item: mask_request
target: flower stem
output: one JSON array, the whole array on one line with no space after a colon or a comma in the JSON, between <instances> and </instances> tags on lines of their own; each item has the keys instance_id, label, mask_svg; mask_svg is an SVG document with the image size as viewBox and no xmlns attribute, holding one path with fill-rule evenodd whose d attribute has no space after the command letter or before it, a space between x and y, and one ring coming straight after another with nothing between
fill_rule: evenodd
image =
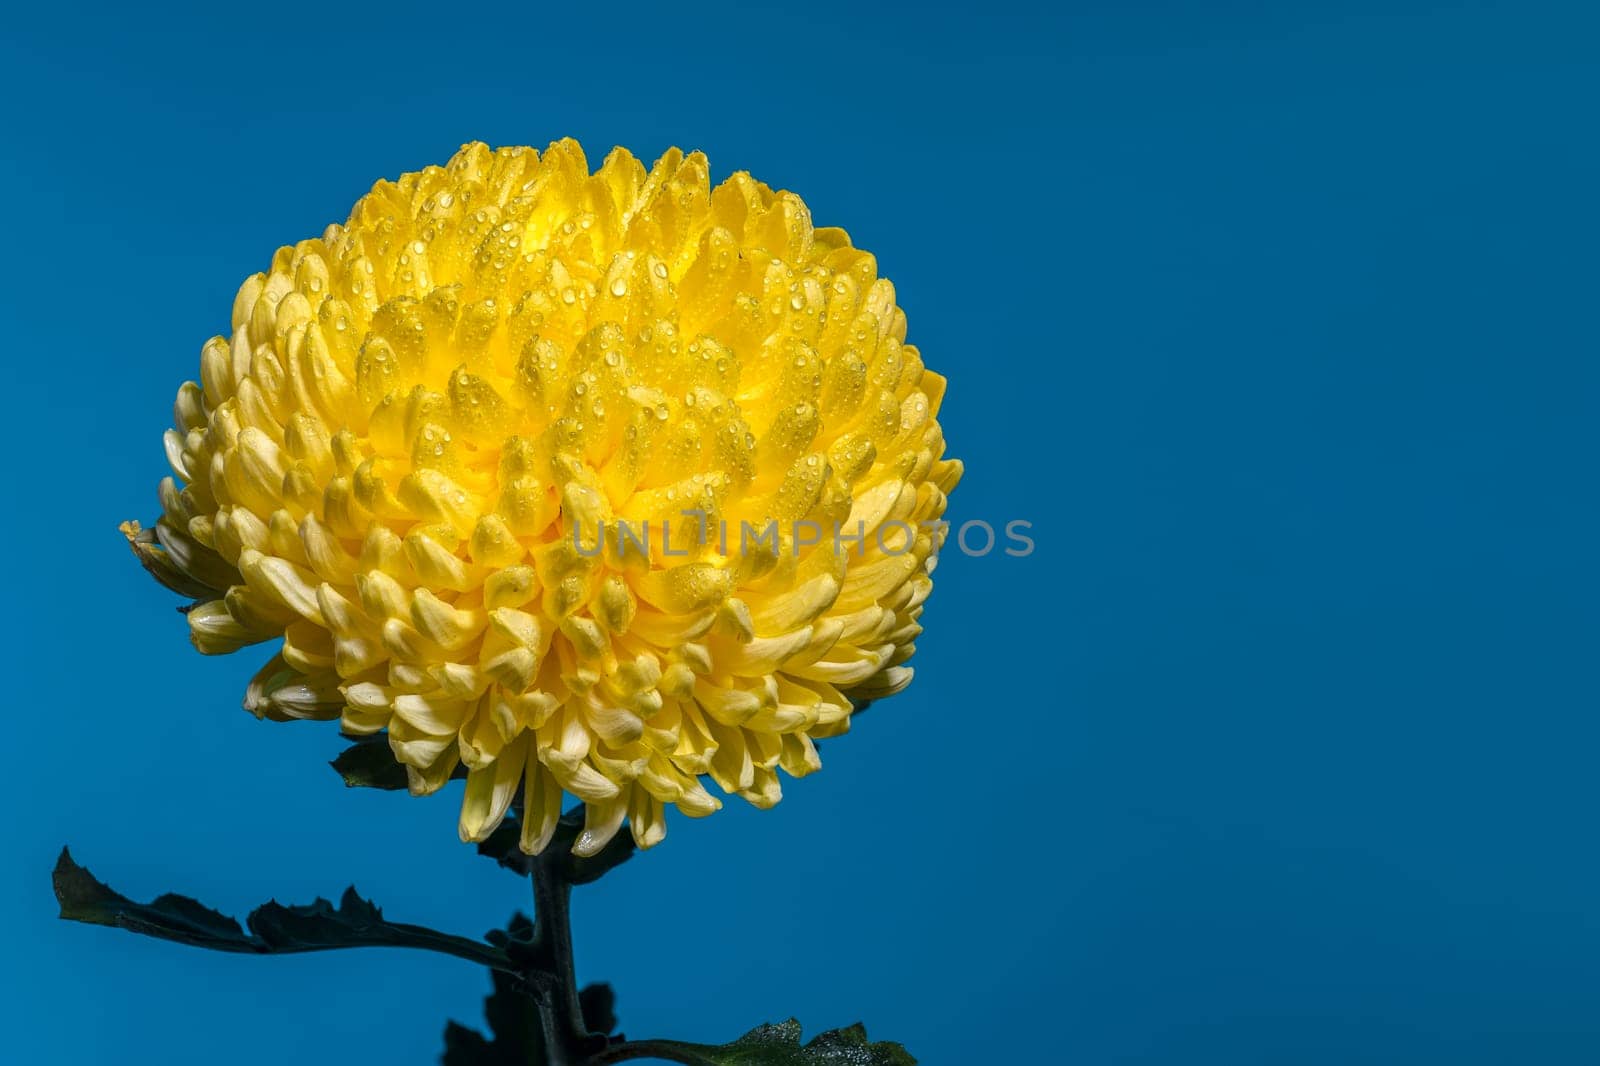
<instances>
[{"instance_id":1,"label":"flower stem","mask_svg":"<svg viewBox=\"0 0 1600 1066\"><path fill-rule=\"evenodd\" d=\"M587 1061L590 1053L606 1045L604 1034L591 1034L583 1018L576 981L570 920L571 884L548 854L535 859L532 864L532 883L535 911L530 971L543 971L548 982L539 1000L539 1014L547 1045L548 1066L577 1066Z\"/></svg>"},{"instance_id":2,"label":"flower stem","mask_svg":"<svg viewBox=\"0 0 1600 1066\"><path fill-rule=\"evenodd\" d=\"M646 1058L663 1060L697 1066L704 1066L708 1061L704 1056L689 1048L669 1040L630 1040L614 1043L590 1056L586 1062L586 1066L604 1066L632 1059Z\"/></svg>"}]
</instances>

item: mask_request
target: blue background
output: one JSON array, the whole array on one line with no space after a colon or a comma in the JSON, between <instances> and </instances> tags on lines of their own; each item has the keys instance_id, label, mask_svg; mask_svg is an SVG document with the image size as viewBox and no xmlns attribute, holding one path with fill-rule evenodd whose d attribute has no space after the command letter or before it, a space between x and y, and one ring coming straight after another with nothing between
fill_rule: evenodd
<instances>
[{"instance_id":1,"label":"blue background","mask_svg":"<svg viewBox=\"0 0 1600 1066\"><path fill-rule=\"evenodd\" d=\"M952 379L943 423L967 469L953 517L1033 521L1037 551L1027 559L944 556L911 691L874 710L776 810L673 822L669 843L578 897L580 975L614 981L629 1034L723 1039L791 1012L813 1029L863 1020L931 1064L1593 1063L1600 1060L1600 862L1595 858L1598 418L1595 22L1573 5L1080 5L1062 14L1019 8L625 5L235 6L178 14L45 3L8 14L0 56L5 122L3 300L9 529L0 1017L10 1062L171 1064L432 1061L446 1017L477 1023L484 977L451 958L370 951L270 959L220 956L55 920L47 875L60 844L133 897L179 888L237 915L268 896L299 902L354 882L395 917L477 934L527 904L525 888L454 841L454 795L423 801L347 790L323 764L340 746L332 727L260 724L236 708L256 655L207 660L191 653L172 599L128 557L115 523L152 516L172 395L227 317L235 286L285 244L339 220L374 179L445 159L463 139L540 144L571 133L598 158L615 142L650 158L674 142L804 194L821 224L843 224L895 280L926 361Z\"/></svg>"}]
</instances>

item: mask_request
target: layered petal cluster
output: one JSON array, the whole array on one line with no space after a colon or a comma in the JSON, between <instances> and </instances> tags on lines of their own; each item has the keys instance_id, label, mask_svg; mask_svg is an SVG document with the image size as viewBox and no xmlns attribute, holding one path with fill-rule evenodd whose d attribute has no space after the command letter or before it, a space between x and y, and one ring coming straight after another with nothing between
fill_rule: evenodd
<instances>
[{"instance_id":1,"label":"layered petal cluster","mask_svg":"<svg viewBox=\"0 0 1600 1066\"><path fill-rule=\"evenodd\" d=\"M588 806L579 853L597 851L627 822L642 847L662 839L666 805L699 817L721 806L702 780L765 808L780 799L778 769L798 778L820 766L813 740L845 731L854 707L903 688L940 538L933 527L962 468L947 458L937 415L945 380L924 368L890 284L840 229L814 228L803 201L739 174L712 188L704 156L670 150L650 170L619 148L592 174L578 144L562 140L544 151L468 144L447 164L378 183L343 224L275 254L269 270L246 280L233 303L232 332L203 346L199 379L180 388L165 450L176 477L161 482L162 516L152 529L124 526L138 557L164 584L197 601L187 615L194 645L212 654L282 637L282 649L250 683L245 707L270 719L337 719L348 734L384 733L417 794L435 791L465 766L460 836L483 840L521 796L524 851L540 852L552 835L564 791Z\"/></svg>"}]
</instances>

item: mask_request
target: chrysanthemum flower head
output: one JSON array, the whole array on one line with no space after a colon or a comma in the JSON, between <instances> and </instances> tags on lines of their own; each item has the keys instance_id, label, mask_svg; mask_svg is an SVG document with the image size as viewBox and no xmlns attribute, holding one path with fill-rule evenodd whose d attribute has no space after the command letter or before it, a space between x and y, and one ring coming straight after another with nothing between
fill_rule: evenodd
<instances>
[{"instance_id":1,"label":"chrysanthemum flower head","mask_svg":"<svg viewBox=\"0 0 1600 1066\"><path fill-rule=\"evenodd\" d=\"M661 840L667 804L693 817L719 809L702 778L763 808L780 799L778 769L798 778L820 766L813 740L845 731L854 707L903 688L940 537L934 525L962 468L946 458L937 414L945 380L924 368L890 284L840 229L814 228L804 202L740 173L712 188L705 157L671 149L650 170L619 148L592 174L577 143L562 140L545 151L468 144L447 164L378 183L343 224L275 254L269 271L247 278L234 302L231 333L203 346L199 381L179 389L157 525L125 527L134 550L158 579L196 602L187 616L194 645L210 655L281 637L282 648L248 686L245 707L268 719L337 719L348 734L385 733L415 793L436 791L464 764L461 838L483 840L522 796L524 850L536 854L551 840L564 791L587 804L580 854L598 851L627 821L642 847Z\"/></svg>"}]
</instances>

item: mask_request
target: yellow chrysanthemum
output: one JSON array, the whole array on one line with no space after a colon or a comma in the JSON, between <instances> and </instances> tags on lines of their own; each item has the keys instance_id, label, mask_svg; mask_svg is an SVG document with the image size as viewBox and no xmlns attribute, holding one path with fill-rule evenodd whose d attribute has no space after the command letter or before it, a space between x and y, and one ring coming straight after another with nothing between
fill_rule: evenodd
<instances>
[{"instance_id":1,"label":"yellow chrysanthemum","mask_svg":"<svg viewBox=\"0 0 1600 1066\"><path fill-rule=\"evenodd\" d=\"M537 853L550 841L564 790L588 805L579 853L597 852L627 820L642 847L661 840L667 803L694 817L719 809L701 776L763 808L780 799L777 768L799 777L820 766L812 740L844 732L855 705L902 689L940 537L933 527L962 468L946 458L936 413L946 383L923 367L889 283L839 229L814 229L803 201L739 173L712 189L705 156L669 150L650 171L620 148L592 175L580 147L568 139L545 151L468 144L447 164L376 184L343 225L276 253L269 272L248 278L234 302L231 338L215 337L201 351L200 383L181 387L165 448L176 477L161 483L162 516L153 530L125 527L137 555L168 586L199 601L187 614L194 644L209 655L282 636L283 649L249 685L245 707L270 719L338 719L348 734L386 733L415 793L434 792L465 764L461 838L486 838L522 790L525 851Z\"/></svg>"}]
</instances>

